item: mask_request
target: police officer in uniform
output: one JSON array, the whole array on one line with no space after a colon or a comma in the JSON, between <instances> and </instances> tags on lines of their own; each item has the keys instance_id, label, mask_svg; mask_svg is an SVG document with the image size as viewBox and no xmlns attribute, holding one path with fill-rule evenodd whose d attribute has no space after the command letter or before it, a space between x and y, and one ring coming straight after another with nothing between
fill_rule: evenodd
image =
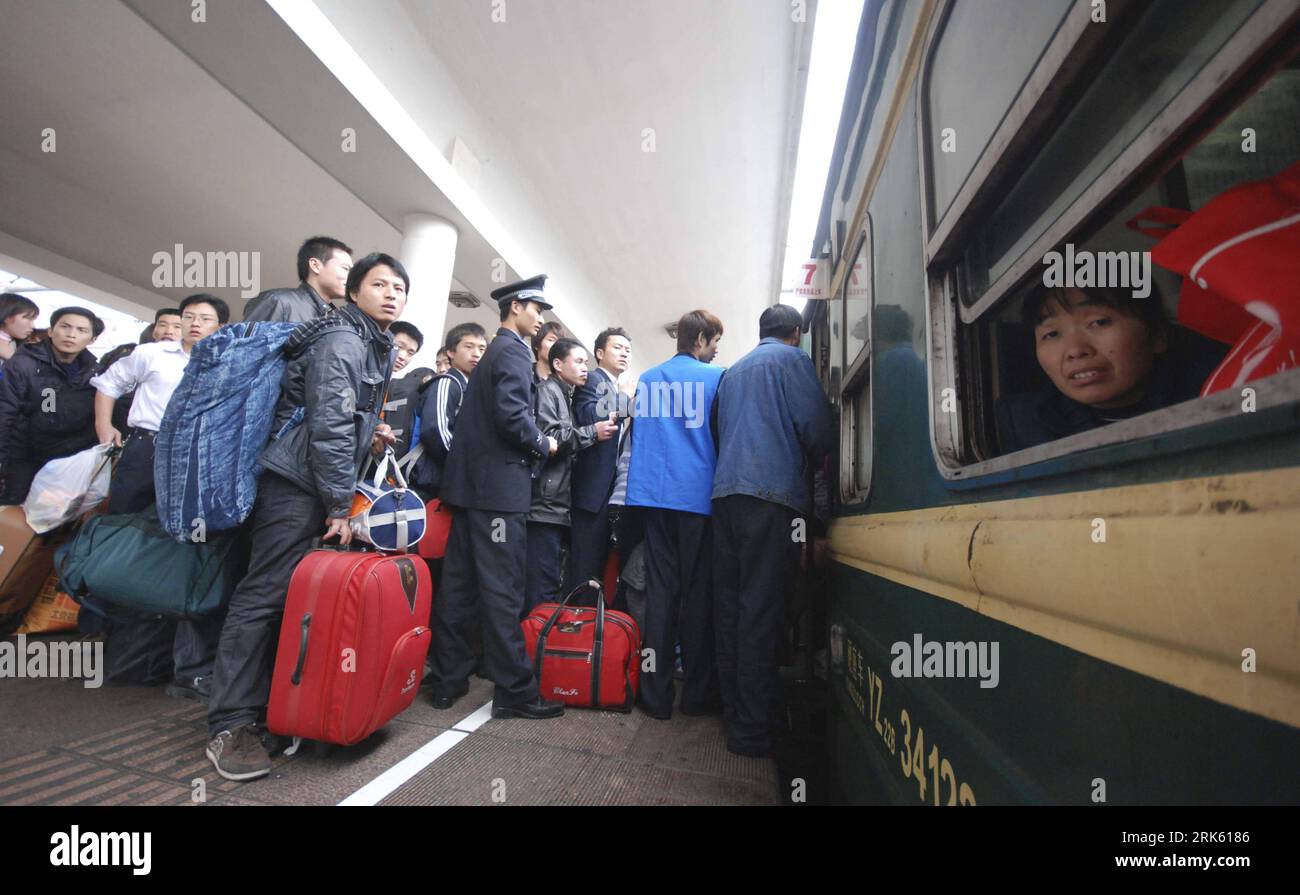
<instances>
[{"instance_id":1,"label":"police officer in uniform","mask_svg":"<svg viewBox=\"0 0 1300 895\"><path fill-rule=\"evenodd\" d=\"M539 430L534 420L535 365L529 341L542 324L542 311L552 309L544 294L545 274L504 287L490 293L499 306L502 324L475 371L472 388L467 389L457 418L455 435L442 477L441 500L452 508L453 522L446 553L439 597L433 609L432 678L433 707L447 710L465 693L476 662L469 639L476 614L481 615L486 674L495 683L492 717L547 718L563 714L563 706L540 697L519 624L525 592L527 554L526 517L530 507L532 471L559 446Z\"/></svg>"}]
</instances>

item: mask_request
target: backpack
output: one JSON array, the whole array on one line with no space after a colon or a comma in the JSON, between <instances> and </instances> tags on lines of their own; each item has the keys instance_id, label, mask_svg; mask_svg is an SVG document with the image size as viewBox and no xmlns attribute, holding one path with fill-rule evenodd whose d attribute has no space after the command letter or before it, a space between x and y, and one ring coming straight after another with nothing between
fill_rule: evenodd
<instances>
[{"instance_id":1,"label":"backpack","mask_svg":"<svg viewBox=\"0 0 1300 895\"><path fill-rule=\"evenodd\" d=\"M155 485L159 520L168 534L179 540L189 540L198 527L215 532L238 527L250 515L256 495L256 480L262 471L258 459L270 436L287 359L281 349L300 324L284 321L228 324L194 345L188 365L168 404L155 441Z\"/></svg>"}]
</instances>

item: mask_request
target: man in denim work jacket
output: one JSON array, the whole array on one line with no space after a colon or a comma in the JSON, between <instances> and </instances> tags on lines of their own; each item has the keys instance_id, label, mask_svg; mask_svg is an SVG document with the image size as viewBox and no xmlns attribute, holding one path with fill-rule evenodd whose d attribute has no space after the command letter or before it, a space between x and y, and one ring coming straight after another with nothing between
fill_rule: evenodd
<instances>
[{"instance_id":1,"label":"man in denim work jacket","mask_svg":"<svg viewBox=\"0 0 1300 895\"><path fill-rule=\"evenodd\" d=\"M781 304L764 310L759 322L760 343L727 371L719 386L715 405L719 450L712 491L713 560L717 658L728 750L742 755L770 755L779 715L777 653L785 602L799 558L800 542L795 537L795 519L812 509L808 481L812 469L829 448L830 411L810 359L798 348L802 321L796 309Z\"/></svg>"}]
</instances>

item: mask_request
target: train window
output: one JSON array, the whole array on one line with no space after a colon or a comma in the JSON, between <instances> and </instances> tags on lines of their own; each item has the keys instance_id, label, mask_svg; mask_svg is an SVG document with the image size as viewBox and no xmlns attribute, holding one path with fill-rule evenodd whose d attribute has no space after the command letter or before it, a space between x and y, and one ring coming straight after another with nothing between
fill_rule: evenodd
<instances>
[{"instance_id":1,"label":"train window","mask_svg":"<svg viewBox=\"0 0 1300 895\"><path fill-rule=\"evenodd\" d=\"M1126 223L1154 205L1195 211L1239 184L1270 179L1300 162L1300 138L1293 123L1300 119L1300 65L1294 44L1274 43L1271 60L1250 60L1224 94L1234 104L1207 101L1181 121L1165 155L1151 154L1135 177L1110 201L1095 208L1052 249L1096 260L1098 274L1103 256L1125 260L1128 280L1053 293L1043 289L1046 255L975 321L962 324L951 310L975 289L959 268L931 272L931 340L945 347L949 367L936 363L932 396L954 385L961 407L956 419L935 412L936 440L945 474L952 478L995 472L1073 452L1241 416L1246 385L1251 412L1300 402L1300 371L1272 343L1285 338L1281 328L1250 350L1259 367L1232 367L1229 346L1246 344L1243 332L1263 323L1247 314L1244 300L1215 310L1211 318L1188 311L1204 307L1199 291L1185 292L1181 276L1149 262L1154 240L1127 227ZM1094 351L1099 363L1070 360L1066 346L1084 329L1110 333L1105 351L1087 336L1080 357ZM1244 321L1225 338L1228 310ZM1216 437L1231 438L1239 429L1218 428ZM1124 122L1112 122L1107 133L1124 132ZM1283 413L1270 426L1293 426Z\"/></svg>"},{"instance_id":2,"label":"train window","mask_svg":"<svg viewBox=\"0 0 1300 895\"><path fill-rule=\"evenodd\" d=\"M966 286L961 301L970 308L962 317L969 321L1007 292L1050 246L1062 241L1046 234L1051 226L1065 224L1065 213L1073 208L1087 190L1104 177L1115 179L1138 164L1118 165L1122 155L1144 135L1150 135L1154 124L1266 0L1226 0L1220 3L1187 4L1181 0L1154 0L1143 5L1128 27L1119 32L1096 72L1078 80L1061 98L1064 111L1047 131L994 209L983 220L965 253ZM1201 84L1207 92L1215 85Z\"/></svg>"},{"instance_id":3,"label":"train window","mask_svg":"<svg viewBox=\"0 0 1300 895\"><path fill-rule=\"evenodd\" d=\"M842 502L853 503L865 500L870 487L872 464L872 427L870 368L872 285L872 223L869 215L853 246L852 263L841 287L840 303L843 314L843 360L845 372L842 383L841 412L840 489Z\"/></svg>"},{"instance_id":4,"label":"train window","mask_svg":"<svg viewBox=\"0 0 1300 895\"><path fill-rule=\"evenodd\" d=\"M933 49L926 100L931 132L930 142L932 188L930 214L931 229L943 217L1068 11L1075 6L1074 0L985 0L979 3L951 3Z\"/></svg>"}]
</instances>

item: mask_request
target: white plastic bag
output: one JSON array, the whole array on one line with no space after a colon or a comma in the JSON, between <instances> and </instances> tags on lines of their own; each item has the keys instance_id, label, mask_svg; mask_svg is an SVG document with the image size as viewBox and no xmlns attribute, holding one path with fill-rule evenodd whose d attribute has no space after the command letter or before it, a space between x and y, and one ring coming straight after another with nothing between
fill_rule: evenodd
<instances>
[{"instance_id":1,"label":"white plastic bag","mask_svg":"<svg viewBox=\"0 0 1300 895\"><path fill-rule=\"evenodd\" d=\"M43 466L36 475L23 507L29 526L37 533L47 532L94 508L107 499L112 470L111 457L112 444L102 444L70 456L53 460Z\"/></svg>"}]
</instances>

